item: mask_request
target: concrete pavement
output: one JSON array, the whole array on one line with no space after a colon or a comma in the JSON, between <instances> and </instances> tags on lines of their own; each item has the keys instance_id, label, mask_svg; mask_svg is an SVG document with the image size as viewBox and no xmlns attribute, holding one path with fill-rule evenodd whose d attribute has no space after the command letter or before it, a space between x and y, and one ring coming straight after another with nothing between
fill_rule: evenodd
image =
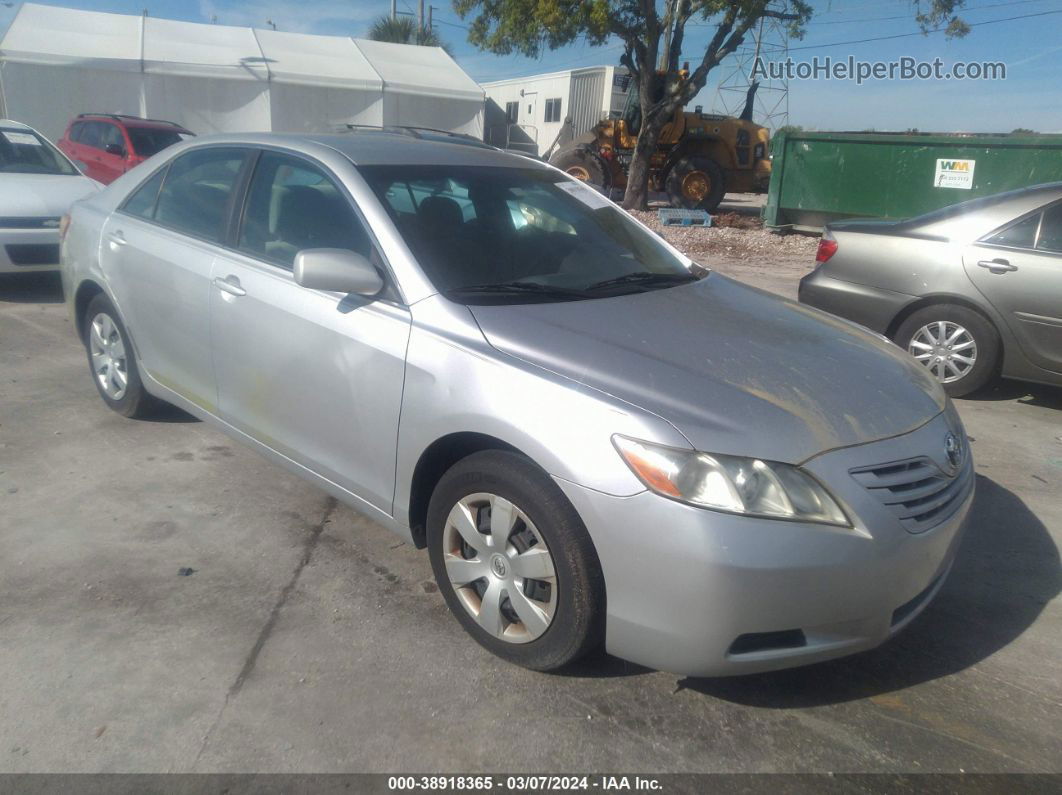
<instances>
[{"instance_id":1,"label":"concrete pavement","mask_svg":"<svg viewBox=\"0 0 1062 795\"><path fill-rule=\"evenodd\" d=\"M1062 523L1062 390L1008 383L981 399L960 401L978 465L978 492L969 533L950 580L935 603L904 634L883 648L849 659L782 673L729 680L692 680L644 670L601 655L562 675L540 675L501 663L464 636L435 589L426 555L210 428L176 412L158 421L130 421L114 415L100 402L52 279L24 278L0 284L0 772L43 771L289 772L856 771L1062 771L1062 619L1058 546ZM776 289L793 292L790 278Z\"/></svg>"}]
</instances>

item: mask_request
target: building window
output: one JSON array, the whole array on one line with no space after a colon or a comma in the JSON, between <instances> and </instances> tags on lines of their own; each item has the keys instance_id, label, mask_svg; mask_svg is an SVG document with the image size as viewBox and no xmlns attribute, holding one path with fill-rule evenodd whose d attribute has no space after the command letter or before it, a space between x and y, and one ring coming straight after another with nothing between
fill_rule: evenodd
<instances>
[{"instance_id":1,"label":"building window","mask_svg":"<svg viewBox=\"0 0 1062 795\"><path fill-rule=\"evenodd\" d=\"M507 119L509 123L514 123L518 122L519 102L507 102L505 108Z\"/></svg>"},{"instance_id":2,"label":"building window","mask_svg":"<svg viewBox=\"0 0 1062 795\"><path fill-rule=\"evenodd\" d=\"M552 98L545 101L545 122L557 122L561 121L561 98Z\"/></svg>"}]
</instances>

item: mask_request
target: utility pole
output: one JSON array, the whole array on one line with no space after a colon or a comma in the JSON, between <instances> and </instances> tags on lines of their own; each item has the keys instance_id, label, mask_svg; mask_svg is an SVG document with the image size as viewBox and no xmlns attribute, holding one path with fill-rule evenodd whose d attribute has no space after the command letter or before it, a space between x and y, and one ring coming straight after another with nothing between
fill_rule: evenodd
<instances>
[{"instance_id":1,"label":"utility pole","mask_svg":"<svg viewBox=\"0 0 1062 795\"><path fill-rule=\"evenodd\" d=\"M751 46L739 48L728 60L732 67L730 72L722 76L716 94L715 103L722 113L732 116L738 116L748 103L749 94L756 83L755 101L756 121L774 131L788 123L789 106L788 97L788 81L783 77L779 79L760 76L759 80L753 80L752 74L757 58L778 62L785 60L788 55L789 37L784 21L776 18L761 17L758 25L751 31L752 37ZM788 0L773 0L766 8L784 14L789 11Z\"/></svg>"},{"instance_id":2,"label":"utility pole","mask_svg":"<svg viewBox=\"0 0 1062 795\"><path fill-rule=\"evenodd\" d=\"M424 29L424 10L425 4L424 0L419 0L418 5L418 9L417 26L419 32L423 33Z\"/></svg>"},{"instance_id":3,"label":"utility pole","mask_svg":"<svg viewBox=\"0 0 1062 795\"><path fill-rule=\"evenodd\" d=\"M433 10L434 6L429 5L427 9L427 30L431 31L433 28Z\"/></svg>"},{"instance_id":4,"label":"utility pole","mask_svg":"<svg viewBox=\"0 0 1062 795\"><path fill-rule=\"evenodd\" d=\"M390 17L392 20L396 19L397 13L397 0L391 0L391 8Z\"/></svg>"}]
</instances>

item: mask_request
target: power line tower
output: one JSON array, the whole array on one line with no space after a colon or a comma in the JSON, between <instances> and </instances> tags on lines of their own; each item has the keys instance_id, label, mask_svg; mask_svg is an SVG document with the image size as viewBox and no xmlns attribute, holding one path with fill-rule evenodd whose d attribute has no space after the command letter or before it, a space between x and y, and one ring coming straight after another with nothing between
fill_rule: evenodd
<instances>
[{"instance_id":1,"label":"power line tower","mask_svg":"<svg viewBox=\"0 0 1062 795\"><path fill-rule=\"evenodd\" d=\"M738 49L732 56L730 71L725 74L718 84L715 103L726 115L736 116L741 115L753 82L752 73L756 58L762 58L764 62L783 61L788 57L789 38L786 21L771 17L761 19L753 30L752 42ZM769 128L772 132L789 123L789 88L787 79L772 80L762 75L758 81L753 107L753 120ZM778 0L767 7L784 15L788 10L788 0Z\"/></svg>"}]
</instances>

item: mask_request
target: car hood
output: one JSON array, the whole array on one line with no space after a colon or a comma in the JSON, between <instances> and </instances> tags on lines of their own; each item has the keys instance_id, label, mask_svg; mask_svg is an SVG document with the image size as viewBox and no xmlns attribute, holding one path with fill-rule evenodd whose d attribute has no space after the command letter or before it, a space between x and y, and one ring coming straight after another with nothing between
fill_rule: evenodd
<instances>
[{"instance_id":1,"label":"car hood","mask_svg":"<svg viewBox=\"0 0 1062 795\"><path fill-rule=\"evenodd\" d=\"M469 306L489 343L497 349L648 410L671 422L699 450L797 463L830 449L874 441L914 430L944 409L945 395L934 378L903 351L860 326L712 273L696 284L597 300L500 306Z\"/></svg>"},{"instance_id":2,"label":"car hood","mask_svg":"<svg viewBox=\"0 0 1062 795\"><path fill-rule=\"evenodd\" d=\"M98 192L103 186L89 178L81 175L16 174L0 173L0 217L58 217L68 212L75 201Z\"/></svg>"}]
</instances>

